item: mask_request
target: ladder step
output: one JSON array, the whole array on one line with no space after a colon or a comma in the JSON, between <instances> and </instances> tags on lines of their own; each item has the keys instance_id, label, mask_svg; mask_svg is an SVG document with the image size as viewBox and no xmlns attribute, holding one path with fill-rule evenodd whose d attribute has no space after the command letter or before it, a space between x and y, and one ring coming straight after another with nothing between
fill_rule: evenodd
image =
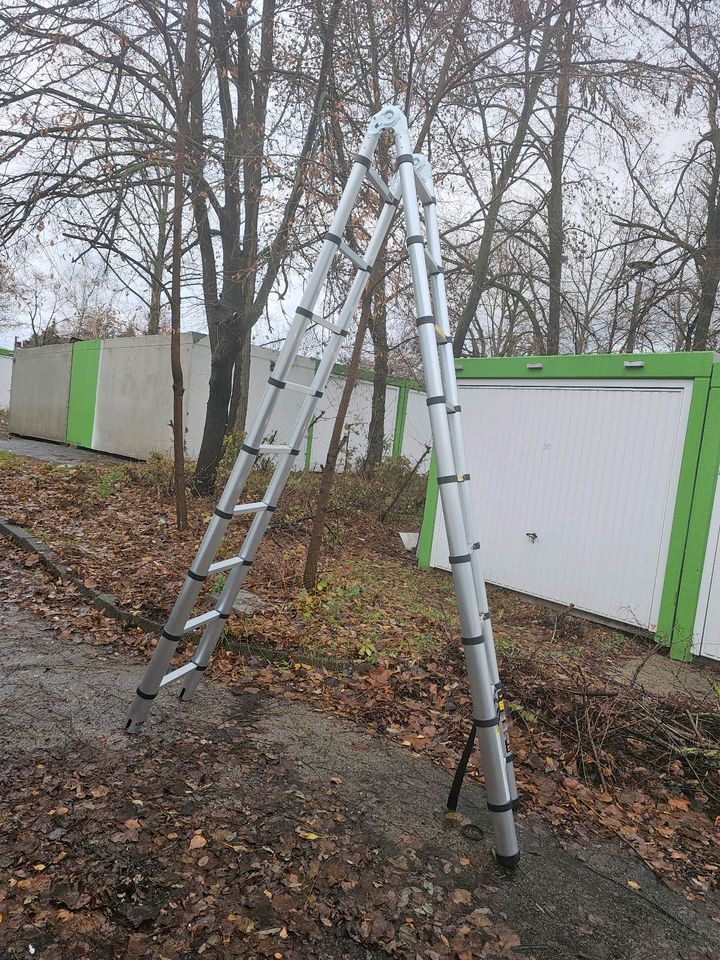
<instances>
[{"instance_id":1,"label":"ladder step","mask_svg":"<svg viewBox=\"0 0 720 960\"><path fill-rule=\"evenodd\" d=\"M347 336L349 332L348 330L342 328L335 324L330 320L313 313L312 316L312 322L316 324L324 327L333 333L340 336Z\"/></svg>"},{"instance_id":2,"label":"ladder step","mask_svg":"<svg viewBox=\"0 0 720 960\"><path fill-rule=\"evenodd\" d=\"M286 381L284 386L288 389L311 396L320 396L323 394L312 385L308 385L290 381Z\"/></svg>"},{"instance_id":3,"label":"ladder step","mask_svg":"<svg viewBox=\"0 0 720 960\"><path fill-rule=\"evenodd\" d=\"M365 260L358 254L343 240L339 245L340 252L354 264L358 269L369 272L371 269Z\"/></svg>"},{"instance_id":4,"label":"ladder step","mask_svg":"<svg viewBox=\"0 0 720 960\"><path fill-rule=\"evenodd\" d=\"M399 198L393 195L388 186L375 168L370 167L367 173L367 177L385 203L391 203L395 205L399 202Z\"/></svg>"},{"instance_id":5,"label":"ladder step","mask_svg":"<svg viewBox=\"0 0 720 960\"><path fill-rule=\"evenodd\" d=\"M220 613L216 610L212 610L195 617L187 621L183 629L183 634L190 632L201 626L203 626L220 618Z\"/></svg>"},{"instance_id":6,"label":"ladder step","mask_svg":"<svg viewBox=\"0 0 720 960\"><path fill-rule=\"evenodd\" d=\"M160 687L163 687L177 680L196 669L196 664L192 661L184 665L165 675L160 683Z\"/></svg>"},{"instance_id":7,"label":"ladder step","mask_svg":"<svg viewBox=\"0 0 720 960\"><path fill-rule=\"evenodd\" d=\"M417 168L414 165L415 180L417 193L421 202L424 204L432 203L435 199L433 195L429 190L427 184L421 176Z\"/></svg>"},{"instance_id":8,"label":"ladder step","mask_svg":"<svg viewBox=\"0 0 720 960\"><path fill-rule=\"evenodd\" d=\"M277 444L261 444L259 447L260 454L286 454L294 452L289 445Z\"/></svg>"},{"instance_id":9,"label":"ladder step","mask_svg":"<svg viewBox=\"0 0 720 960\"><path fill-rule=\"evenodd\" d=\"M236 566L242 565L246 562L242 556L236 556L211 563L208 569L208 574L212 574L230 569Z\"/></svg>"},{"instance_id":10,"label":"ladder step","mask_svg":"<svg viewBox=\"0 0 720 960\"><path fill-rule=\"evenodd\" d=\"M263 511L263 510L267 509L267 505L263 502L252 503L239 505L234 508L233 513L236 516Z\"/></svg>"},{"instance_id":11,"label":"ladder step","mask_svg":"<svg viewBox=\"0 0 720 960\"><path fill-rule=\"evenodd\" d=\"M439 266L429 254L427 248L425 248L425 258L428 271L430 275L436 274L442 272Z\"/></svg>"}]
</instances>

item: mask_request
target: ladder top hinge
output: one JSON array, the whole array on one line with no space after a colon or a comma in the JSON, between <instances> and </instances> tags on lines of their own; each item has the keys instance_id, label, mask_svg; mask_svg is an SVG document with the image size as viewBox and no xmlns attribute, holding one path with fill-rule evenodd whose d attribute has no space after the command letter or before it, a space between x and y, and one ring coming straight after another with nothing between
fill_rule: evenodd
<instances>
[{"instance_id":1,"label":"ladder top hinge","mask_svg":"<svg viewBox=\"0 0 720 960\"><path fill-rule=\"evenodd\" d=\"M385 105L372 117L368 129L370 133L377 133L384 130L394 129L398 126L407 130L407 121L403 112L397 107L390 105Z\"/></svg>"}]
</instances>

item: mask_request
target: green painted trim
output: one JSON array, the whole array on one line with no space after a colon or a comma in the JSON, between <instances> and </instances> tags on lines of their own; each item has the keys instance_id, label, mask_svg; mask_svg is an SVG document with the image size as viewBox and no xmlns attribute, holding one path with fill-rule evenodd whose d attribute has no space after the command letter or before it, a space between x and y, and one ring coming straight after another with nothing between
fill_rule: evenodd
<instances>
[{"instance_id":1,"label":"green painted trim","mask_svg":"<svg viewBox=\"0 0 720 960\"><path fill-rule=\"evenodd\" d=\"M656 354L555 356L482 358L456 358L456 368L458 379L546 379L623 378L632 379L655 378L671 378L686 379L711 376L716 357L712 351ZM625 368L625 362L642 362L643 366L639 368ZM529 365L542 364L542 369L527 369Z\"/></svg>"},{"instance_id":2,"label":"green painted trim","mask_svg":"<svg viewBox=\"0 0 720 960\"><path fill-rule=\"evenodd\" d=\"M437 480L437 467L434 450L431 456L422 523L417 548L417 554L418 566L425 571L430 568L430 562L437 510L439 491Z\"/></svg>"},{"instance_id":3,"label":"green painted trim","mask_svg":"<svg viewBox=\"0 0 720 960\"><path fill-rule=\"evenodd\" d=\"M696 472L681 575L674 612L671 640L671 655L673 659L688 661L692 659L692 642L700 595L700 588L705 565L711 521L720 462L720 387L709 390L700 452Z\"/></svg>"},{"instance_id":4,"label":"green painted trim","mask_svg":"<svg viewBox=\"0 0 720 960\"><path fill-rule=\"evenodd\" d=\"M305 470L309 470L311 466L314 424L311 423L306 433L305 467Z\"/></svg>"},{"instance_id":5,"label":"green painted trim","mask_svg":"<svg viewBox=\"0 0 720 960\"><path fill-rule=\"evenodd\" d=\"M710 382L709 378L696 378L694 383L684 443L662 591L660 607L656 629L656 639L664 645L671 645L671 654L674 659L686 659L682 651L673 641L675 620L688 536L688 527L695 489L698 464L702 441Z\"/></svg>"},{"instance_id":6,"label":"green painted trim","mask_svg":"<svg viewBox=\"0 0 720 960\"><path fill-rule=\"evenodd\" d=\"M9 349L0 347L0 356L8 356L12 357L13 355L13 351Z\"/></svg>"},{"instance_id":7,"label":"green painted trim","mask_svg":"<svg viewBox=\"0 0 720 960\"><path fill-rule=\"evenodd\" d=\"M408 383L404 382L398 389L398 396L396 410L392 450L392 457L401 457L407 412L409 389Z\"/></svg>"},{"instance_id":8,"label":"green painted trim","mask_svg":"<svg viewBox=\"0 0 720 960\"><path fill-rule=\"evenodd\" d=\"M91 448L93 435L101 341L93 340L73 343L66 438L68 443L82 447Z\"/></svg>"},{"instance_id":9,"label":"green painted trim","mask_svg":"<svg viewBox=\"0 0 720 960\"><path fill-rule=\"evenodd\" d=\"M402 387L407 384L410 389L424 390L424 386L420 381L392 376L387 376L387 385ZM357 371L357 379L369 382L374 382L375 378L373 371L361 369ZM347 365L343 364L334 364L332 371L333 375L345 377L347 373Z\"/></svg>"}]
</instances>

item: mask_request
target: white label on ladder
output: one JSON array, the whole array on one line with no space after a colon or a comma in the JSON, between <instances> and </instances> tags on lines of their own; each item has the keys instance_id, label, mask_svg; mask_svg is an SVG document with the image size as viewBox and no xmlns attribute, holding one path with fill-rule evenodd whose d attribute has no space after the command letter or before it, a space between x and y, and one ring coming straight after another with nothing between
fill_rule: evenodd
<instances>
[{"instance_id":1,"label":"white label on ladder","mask_svg":"<svg viewBox=\"0 0 720 960\"><path fill-rule=\"evenodd\" d=\"M260 454L285 454L290 453L292 449L289 445L273 444L261 444L258 449Z\"/></svg>"}]
</instances>

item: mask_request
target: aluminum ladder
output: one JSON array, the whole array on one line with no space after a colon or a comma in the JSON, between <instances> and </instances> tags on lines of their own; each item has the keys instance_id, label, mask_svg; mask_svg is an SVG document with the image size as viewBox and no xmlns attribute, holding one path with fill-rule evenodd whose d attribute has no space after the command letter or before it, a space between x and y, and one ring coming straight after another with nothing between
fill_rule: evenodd
<instances>
[{"instance_id":1,"label":"aluminum ladder","mask_svg":"<svg viewBox=\"0 0 720 960\"><path fill-rule=\"evenodd\" d=\"M430 168L425 158L412 153L406 116L396 107L385 106L372 118L293 321L245 439L194 560L139 685L124 729L129 733L140 733L160 688L180 680L180 700L190 701L196 692L277 504L349 329L353 317L398 208L402 201L433 446L473 708L473 737L477 735L498 864L513 868L520 858L513 813L517 798L511 755L506 740L504 711L472 505L466 469L434 193ZM366 177L385 202L363 257L343 239L348 220ZM313 312L332 263L339 252L356 267L348 296L334 320ZM311 385L296 383L287 379L309 324L319 324L331 332ZM287 444L263 443L275 404L284 389L304 396ZM250 471L261 454L278 457L271 479L261 501L243 504L239 502ZM370 163L380 137L385 131L394 134L398 172L387 186ZM239 552L231 558L215 560L230 521L245 514L254 516ZM211 610L190 617L207 577L222 573L228 577ZM202 628L192 660L177 668L168 670L181 638ZM419 203L423 206L428 238L423 233Z\"/></svg>"}]
</instances>

